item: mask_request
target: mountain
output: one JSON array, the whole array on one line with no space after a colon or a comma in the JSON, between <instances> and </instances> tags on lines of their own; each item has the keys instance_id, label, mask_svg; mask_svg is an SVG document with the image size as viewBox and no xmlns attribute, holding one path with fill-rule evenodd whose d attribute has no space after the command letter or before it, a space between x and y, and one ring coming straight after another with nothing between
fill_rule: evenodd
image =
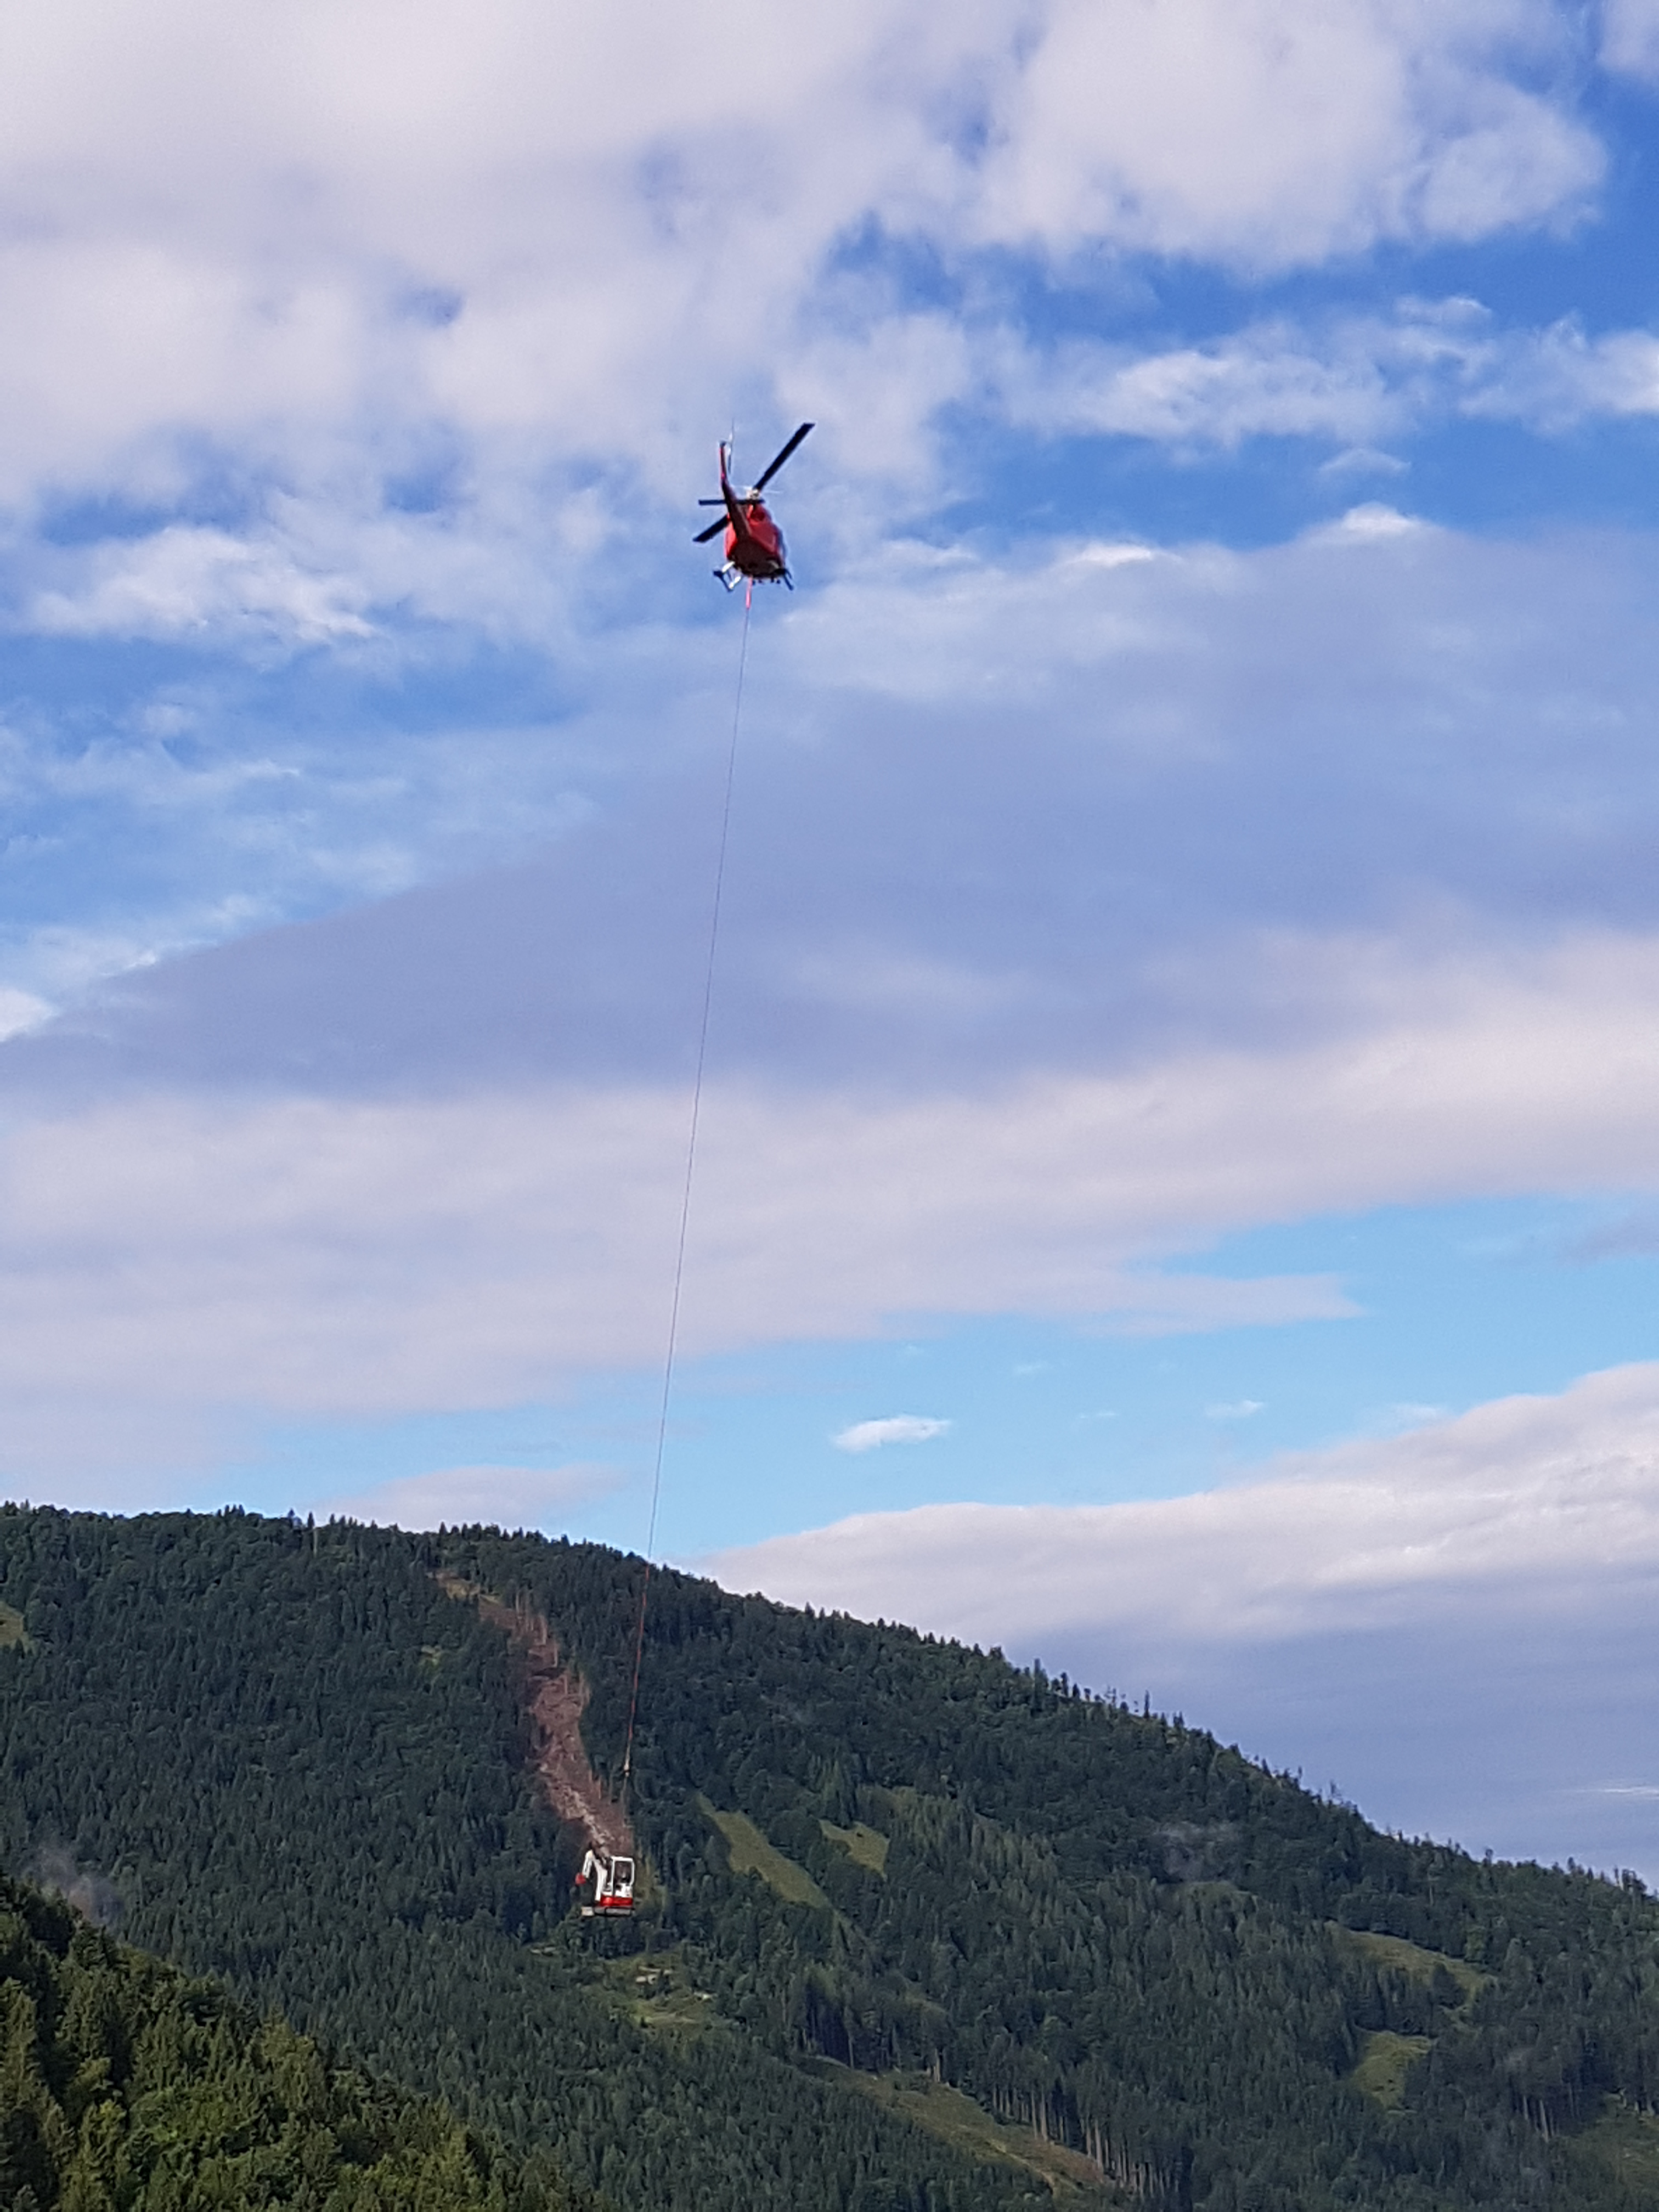
<instances>
[{"instance_id":1,"label":"mountain","mask_svg":"<svg viewBox=\"0 0 1659 2212\"><path fill-rule=\"evenodd\" d=\"M653 1578L630 1799L617 1802L642 1563L599 1548L477 1529L429 1536L227 1514L118 1519L0 1509L0 1855L21 1872L56 1855L136 1942L489 2130L629 2212L1000 2212L1134 2203L1161 2212L1659 2204L1659 1910L1637 1881L1496 1863L1388 1835L1194 1730L905 1629L792 1610L660 1571ZM572 1917L569 1887L588 1832L631 1827L642 1869L641 1911L622 1927Z\"/></svg>"}]
</instances>

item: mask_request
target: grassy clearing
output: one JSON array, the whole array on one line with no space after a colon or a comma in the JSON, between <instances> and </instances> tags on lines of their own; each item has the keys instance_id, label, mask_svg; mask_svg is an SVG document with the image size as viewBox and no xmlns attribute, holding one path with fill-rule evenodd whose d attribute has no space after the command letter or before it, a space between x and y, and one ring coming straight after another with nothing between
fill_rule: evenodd
<instances>
[{"instance_id":1,"label":"grassy clearing","mask_svg":"<svg viewBox=\"0 0 1659 2212\"><path fill-rule=\"evenodd\" d=\"M921 2073L864 2074L825 2058L809 2062L809 2070L852 2087L971 2158L1013 2166L1039 2177L1054 2195L1067 2197L1082 2187L1098 2193L1103 2186L1099 2172L1082 2154L1042 2140L1024 2126L1000 2122L969 2097Z\"/></svg>"},{"instance_id":2,"label":"grassy clearing","mask_svg":"<svg viewBox=\"0 0 1659 2212\"><path fill-rule=\"evenodd\" d=\"M1429 2050L1431 2039L1424 2036L1403 2036L1384 2029L1367 2034L1363 2040L1360 2057L1351 2077L1355 2086L1387 2110L1397 2110L1403 2103L1407 2075L1412 2063Z\"/></svg>"},{"instance_id":3,"label":"grassy clearing","mask_svg":"<svg viewBox=\"0 0 1659 2212\"><path fill-rule=\"evenodd\" d=\"M1338 1928L1333 1923L1334 1934L1376 1966L1402 1975L1426 1987L1443 1971L1461 1993L1461 2004L1465 2005L1492 1978L1468 1962L1389 1935ZM1350 2077L1355 2085L1387 2110L1396 2110L1403 2104L1407 2075L1413 2062L1430 2048L1430 2037L1403 2036L1385 2029L1364 2037L1359 2060Z\"/></svg>"},{"instance_id":4,"label":"grassy clearing","mask_svg":"<svg viewBox=\"0 0 1659 2212\"><path fill-rule=\"evenodd\" d=\"M636 2026L660 2031L697 2031L726 2027L711 1993L699 1990L683 1956L677 1950L645 1957L635 1956L606 1962L601 1984L612 2004Z\"/></svg>"},{"instance_id":5,"label":"grassy clearing","mask_svg":"<svg viewBox=\"0 0 1659 2212\"><path fill-rule=\"evenodd\" d=\"M860 1821L849 1828L843 1828L822 1820L819 1825L825 1837L842 1848L855 1863L878 1875L884 1875L890 1838Z\"/></svg>"},{"instance_id":6,"label":"grassy clearing","mask_svg":"<svg viewBox=\"0 0 1659 2212\"><path fill-rule=\"evenodd\" d=\"M9 1606L0 1602L0 1649L18 1648L26 1650L30 1648L30 1640L26 1632L23 1616Z\"/></svg>"},{"instance_id":7,"label":"grassy clearing","mask_svg":"<svg viewBox=\"0 0 1659 2212\"><path fill-rule=\"evenodd\" d=\"M1610 2179L1620 2191L1616 2202L1630 2207L1659 2207L1659 2118L1632 2108L1617 2097L1608 2097L1600 2118L1564 2148L1572 2164L1606 2189Z\"/></svg>"},{"instance_id":8,"label":"grassy clearing","mask_svg":"<svg viewBox=\"0 0 1659 2212\"><path fill-rule=\"evenodd\" d=\"M975 2160L1009 2166L1039 2178L1055 2196L1068 2200L1084 2187L1098 2195L1103 2185L1098 2170L1079 2153L1042 2140L1025 2126L1000 2121L965 2094L920 2073L866 2074L822 2057L801 2061L805 2070L843 2088L851 2088ZM732 2031L710 1993L698 1989L687 1955L680 1948L605 1961L599 1983L611 2006L635 2026L665 2033Z\"/></svg>"},{"instance_id":9,"label":"grassy clearing","mask_svg":"<svg viewBox=\"0 0 1659 2212\"><path fill-rule=\"evenodd\" d=\"M805 1869L775 1849L751 1820L740 1813L716 1811L705 1799L699 1799L701 1809L727 1842L731 1869L735 1874L757 1873L782 1897L793 1903L828 1909L830 1902Z\"/></svg>"},{"instance_id":10,"label":"grassy clearing","mask_svg":"<svg viewBox=\"0 0 1659 2212\"><path fill-rule=\"evenodd\" d=\"M434 1571L434 1578L447 1596L461 1601L472 1601L488 1595L482 1584L450 1571L440 1569Z\"/></svg>"},{"instance_id":11,"label":"grassy clearing","mask_svg":"<svg viewBox=\"0 0 1659 2212\"><path fill-rule=\"evenodd\" d=\"M1336 1932L1377 1966L1389 1968L1425 1985L1432 1981L1437 1968L1443 1968L1460 1988L1466 2003L1492 1977L1468 1962L1389 1935L1341 1929Z\"/></svg>"}]
</instances>

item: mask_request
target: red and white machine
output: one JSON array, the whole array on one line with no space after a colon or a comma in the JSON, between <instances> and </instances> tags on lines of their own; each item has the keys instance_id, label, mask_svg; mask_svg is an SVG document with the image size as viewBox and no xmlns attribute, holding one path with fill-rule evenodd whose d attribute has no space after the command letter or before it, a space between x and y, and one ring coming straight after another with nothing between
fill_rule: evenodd
<instances>
[{"instance_id":1,"label":"red and white machine","mask_svg":"<svg viewBox=\"0 0 1659 2212\"><path fill-rule=\"evenodd\" d=\"M631 1913L634 1905L635 1863L632 1858L611 1856L590 1846L574 1886L587 1892L580 1908L582 1917Z\"/></svg>"}]
</instances>

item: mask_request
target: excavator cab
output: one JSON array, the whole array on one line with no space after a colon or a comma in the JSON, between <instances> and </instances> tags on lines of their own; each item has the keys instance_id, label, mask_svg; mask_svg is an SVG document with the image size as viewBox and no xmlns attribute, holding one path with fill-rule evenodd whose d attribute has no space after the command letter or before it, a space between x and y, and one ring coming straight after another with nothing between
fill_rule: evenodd
<instances>
[{"instance_id":1,"label":"excavator cab","mask_svg":"<svg viewBox=\"0 0 1659 2212\"><path fill-rule=\"evenodd\" d=\"M586 1892L580 1907L582 1917L632 1913L634 1901L635 1863L632 1858L610 1856L590 1846L576 1881L576 1889Z\"/></svg>"}]
</instances>

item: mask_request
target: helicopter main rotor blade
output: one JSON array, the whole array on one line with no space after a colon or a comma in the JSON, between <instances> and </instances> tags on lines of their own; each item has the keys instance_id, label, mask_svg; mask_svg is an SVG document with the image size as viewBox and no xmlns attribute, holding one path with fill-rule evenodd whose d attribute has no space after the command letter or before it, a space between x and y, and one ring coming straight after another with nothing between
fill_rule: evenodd
<instances>
[{"instance_id":1,"label":"helicopter main rotor blade","mask_svg":"<svg viewBox=\"0 0 1659 2212\"><path fill-rule=\"evenodd\" d=\"M789 459L815 425L811 421L801 424L759 477L753 488L756 493L762 492L772 477Z\"/></svg>"},{"instance_id":2,"label":"helicopter main rotor blade","mask_svg":"<svg viewBox=\"0 0 1659 2212\"><path fill-rule=\"evenodd\" d=\"M704 506L724 506L726 502L723 497L711 497L698 499L697 504Z\"/></svg>"},{"instance_id":3,"label":"helicopter main rotor blade","mask_svg":"<svg viewBox=\"0 0 1659 2212\"><path fill-rule=\"evenodd\" d=\"M726 526L726 517L723 517L694 537L692 543L698 544L706 543L716 537Z\"/></svg>"}]
</instances>

